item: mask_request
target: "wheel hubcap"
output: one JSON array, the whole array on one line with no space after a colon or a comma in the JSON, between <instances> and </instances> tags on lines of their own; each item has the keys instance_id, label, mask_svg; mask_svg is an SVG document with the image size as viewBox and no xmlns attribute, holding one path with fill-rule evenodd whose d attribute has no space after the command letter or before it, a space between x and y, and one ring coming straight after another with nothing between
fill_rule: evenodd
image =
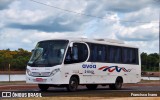
<instances>
[{"instance_id":1,"label":"wheel hubcap","mask_svg":"<svg viewBox=\"0 0 160 100\"><path fill-rule=\"evenodd\" d=\"M75 81L71 81L71 88L74 89L76 88L76 82Z\"/></svg>"},{"instance_id":2,"label":"wheel hubcap","mask_svg":"<svg viewBox=\"0 0 160 100\"><path fill-rule=\"evenodd\" d=\"M122 84L121 80L117 80L116 85L119 89L122 85Z\"/></svg>"}]
</instances>

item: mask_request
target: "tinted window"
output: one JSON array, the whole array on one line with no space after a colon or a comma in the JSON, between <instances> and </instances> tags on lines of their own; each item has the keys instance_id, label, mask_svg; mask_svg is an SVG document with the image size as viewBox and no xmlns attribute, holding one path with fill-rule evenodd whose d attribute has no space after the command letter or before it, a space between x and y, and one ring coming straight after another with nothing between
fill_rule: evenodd
<instances>
[{"instance_id":1,"label":"tinted window","mask_svg":"<svg viewBox=\"0 0 160 100\"><path fill-rule=\"evenodd\" d=\"M99 45L98 47L97 60L98 61L102 62L106 62L106 55L107 57L106 52L106 46L102 45Z\"/></svg>"},{"instance_id":2,"label":"tinted window","mask_svg":"<svg viewBox=\"0 0 160 100\"><path fill-rule=\"evenodd\" d=\"M115 63L130 64L138 64L138 49L132 48L123 47L110 45L104 45L100 44L88 43L90 49L90 53L89 62L102 62Z\"/></svg>"},{"instance_id":3,"label":"tinted window","mask_svg":"<svg viewBox=\"0 0 160 100\"><path fill-rule=\"evenodd\" d=\"M124 46L123 51L123 63L132 64L138 64L138 49L132 48L125 48Z\"/></svg>"},{"instance_id":4,"label":"tinted window","mask_svg":"<svg viewBox=\"0 0 160 100\"><path fill-rule=\"evenodd\" d=\"M70 47L68 48L67 53L65 59L65 63L64 61L65 64L76 63L82 62L86 61L86 60L88 56L88 50L86 45L82 43L74 43L72 48Z\"/></svg>"},{"instance_id":5,"label":"tinted window","mask_svg":"<svg viewBox=\"0 0 160 100\"><path fill-rule=\"evenodd\" d=\"M89 61L92 62L104 62L108 61L106 60L107 56L106 51L106 46L104 45L99 44L95 44L89 43L90 51L90 56Z\"/></svg>"},{"instance_id":6,"label":"tinted window","mask_svg":"<svg viewBox=\"0 0 160 100\"><path fill-rule=\"evenodd\" d=\"M109 56L108 59L110 63L120 63L121 61L121 47L111 46L108 47L108 52Z\"/></svg>"}]
</instances>

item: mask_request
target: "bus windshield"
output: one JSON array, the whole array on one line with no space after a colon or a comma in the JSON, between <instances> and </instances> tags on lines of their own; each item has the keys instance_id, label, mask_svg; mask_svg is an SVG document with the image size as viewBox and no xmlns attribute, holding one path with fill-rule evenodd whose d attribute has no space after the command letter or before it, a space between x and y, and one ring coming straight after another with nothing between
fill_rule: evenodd
<instances>
[{"instance_id":1,"label":"bus windshield","mask_svg":"<svg viewBox=\"0 0 160 100\"><path fill-rule=\"evenodd\" d=\"M34 67L49 67L61 64L63 59L66 48L67 48L68 40L47 40L49 41L44 41L38 42L35 48L32 52L32 55L28 63L29 66Z\"/></svg>"}]
</instances>

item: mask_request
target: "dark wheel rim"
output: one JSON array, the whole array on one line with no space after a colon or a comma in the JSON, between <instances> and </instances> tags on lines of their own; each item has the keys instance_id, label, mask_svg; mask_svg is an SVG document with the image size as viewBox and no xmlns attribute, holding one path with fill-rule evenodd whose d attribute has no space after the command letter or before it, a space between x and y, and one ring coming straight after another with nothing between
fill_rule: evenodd
<instances>
[{"instance_id":1,"label":"dark wheel rim","mask_svg":"<svg viewBox=\"0 0 160 100\"><path fill-rule=\"evenodd\" d=\"M116 86L117 88L121 88L122 84L122 82L119 78L116 82Z\"/></svg>"},{"instance_id":2,"label":"dark wheel rim","mask_svg":"<svg viewBox=\"0 0 160 100\"><path fill-rule=\"evenodd\" d=\"M70 82L70 86L71 90L76 90L77 86L77 84L75 80L73 80Z\"/></svg>"},{"instance_id":3,"label":"dark wheel rim","mask_svg":"<svg viewBox=\"0 0 160 100\"><path fill-rule=\"evenodd\" d=\"M71 91L72 92L77 90L78 85L78 81L75 77L71 77L69 84L67 87L68 91Z\"/></svg>"}]
</instances>

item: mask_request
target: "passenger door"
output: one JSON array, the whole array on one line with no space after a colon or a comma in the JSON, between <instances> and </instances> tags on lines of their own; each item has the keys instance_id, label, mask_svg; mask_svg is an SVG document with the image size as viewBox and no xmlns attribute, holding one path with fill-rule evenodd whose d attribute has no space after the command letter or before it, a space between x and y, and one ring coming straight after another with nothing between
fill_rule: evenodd
<instances>
[{"instance_id":1,"label":"passenger door","mask_svg":"<svg viewBox=\"0 0 160 100\"><path fill-rule=\"evenodd\" d=\"M68 48L64 62L64 67L66 72L64 72L68 74L68 76L75 74L80 76L78 77L82 77L82 76L84 72L84 70L82 66L87 59L88 57L88 49L86 44L84 43L73 43L73 46Z\"/></svg>"}]
</instances>

